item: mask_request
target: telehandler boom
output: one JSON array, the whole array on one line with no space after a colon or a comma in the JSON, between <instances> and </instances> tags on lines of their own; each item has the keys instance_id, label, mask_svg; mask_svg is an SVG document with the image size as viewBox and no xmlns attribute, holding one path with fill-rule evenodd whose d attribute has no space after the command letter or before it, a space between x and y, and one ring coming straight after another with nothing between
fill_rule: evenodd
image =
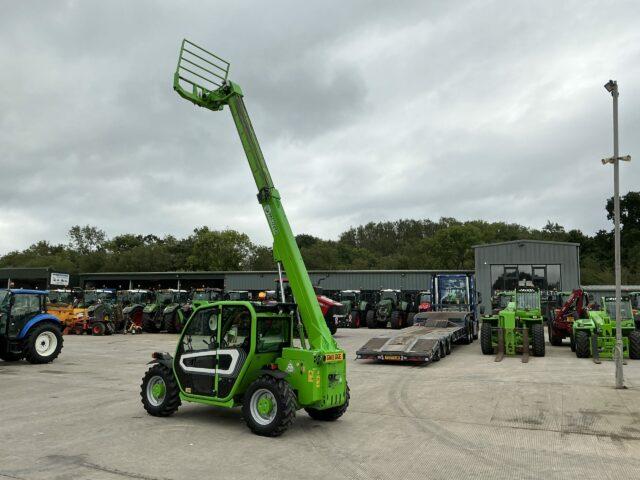
<instances>
[{"instance_id":1,"label":"telehandler boom","mask_svg":"<svg viewBox=\"0 0 640 480\"><path fill-rule=\"evenodd\" d=\"M178 94L196 105L214 111L229 107L258 190L257 198L264 212L272 234L274 257L279 267L284 266L296 304L282 302L272 305L257 305L247 301L224 301L207 303L195 308L184 328L174 357L166 353L154 352L154 363L143 379L141 395L144 407L151 415L166 416L175 412L182 400L230 408L241 405L246 423L254 433L267 436L280 435L292 424L297 408L304 408L311 417L318 420L336 420L347 410L349 400L345 355L331 335L321 311L311 282L282 205L280 194L273 183L243 101L243 93L239 86L228 79L229 63L185 39L182 44L173 86ZM297 325L301 346L293 346L293 330Z\"/></svg>"}]
</instances>

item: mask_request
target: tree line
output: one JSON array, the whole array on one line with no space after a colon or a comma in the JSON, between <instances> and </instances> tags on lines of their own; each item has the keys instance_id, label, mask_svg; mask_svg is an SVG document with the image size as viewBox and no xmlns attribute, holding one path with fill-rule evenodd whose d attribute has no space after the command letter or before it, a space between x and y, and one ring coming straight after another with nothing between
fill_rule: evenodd
<instances>
[{"instance_id":1,"label":"tree line","mask_svg":"<svg viewBox=\"0 0 640 480\"><path fill-rule=\"evenodd\" d=\"M477 221L459 221L454 218L442 218L438 221L405 219L381 222L372 222L346 230L335 240L328 240L305 234L298 235L296 239L308 269L474 269L473 245L524 239L570 242L581 244L582 284L613 284L613 230L601 230L590 236L574 228L567 231L563 226L549 221L541 230L513 223ZM124 234L108 238L104 230L88 225L72 227L68 233L69 243L56 245L42 239L22 251L12 251L0 257L0 267L52 267L57 270L75 273L122 271L208 271L271 270L275 268L271 248L254 244L246 234L233 230L213 230L206 226L196 228L188 237ZM640 192L631 192L621 198L623 283L640 283ZM608 219L613 220L613 200L609 199L605 206Z\"/></svg>"}]
</instances>

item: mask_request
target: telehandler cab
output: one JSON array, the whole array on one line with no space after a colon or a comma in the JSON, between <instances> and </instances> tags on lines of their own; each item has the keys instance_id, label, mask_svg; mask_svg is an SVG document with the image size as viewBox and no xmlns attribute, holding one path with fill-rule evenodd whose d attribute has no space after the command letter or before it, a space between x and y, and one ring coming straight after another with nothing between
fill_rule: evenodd
<instances>
[{"instance_id":1,"label":"telehandler cab","mask_svg":"<svg viewBox=\"0 0 640 480\"><path fill-rule=\"evenodd\" d=\"M304 408L312 418L320 420L336 420L346 411L349 401L345 354L332 337L320 310L315 293L282 205L280 194L274 186L244 104L242 91L238 85L228 80L229 63L184 39L181 47L177 69L174 78L174 88L179 95L197 105L215 111L229 106L258 190L258 201L262 207L274 240L273 252L281 277L284 266L297 304L282 302L271 305L261 305L246 301L221 301L196 308L184 328L174 356L159 352L153 354L153 364L144 376L141 387L142 402L148 413L158 416L172 415L183 401L187 401L230 408L241 405L244 419L254 433L266 436L281 435L294 422L297 408ZM294 327L298 329L299 345L293 343Z\"/></svg>"}]
</instances>

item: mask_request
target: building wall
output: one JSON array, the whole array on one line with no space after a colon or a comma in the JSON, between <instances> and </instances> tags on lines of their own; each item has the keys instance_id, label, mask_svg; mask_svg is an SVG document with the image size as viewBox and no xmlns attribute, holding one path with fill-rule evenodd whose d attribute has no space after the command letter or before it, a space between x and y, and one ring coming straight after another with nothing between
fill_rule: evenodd
<instances>
[{"instance_id":1,"label":"building wall","mask_svg":"<svg viewBox=\"0 0 640 480\"><path fill-rule=\"evenodd\" d=\"M477 287L481 294L486 306L491 298L492 290L491 265L560 265L561 290L571 290L578 287L580 283L579 245L570 243L527 241L518 241L495 244L475 246L475 266Z\"/></svg>"},{"instance_id":2,"label":"building wall","mask_svg":"<svg viewBox=\"0 0 640 480\"><path fill-rule=\"evenodd\" d=\"M582 286L582 287L596 303L601 304L602 297L615 297L615 285L591 285L589 286ZM628 294L634 292L640 292L640 285L621 285L621 291L623 297Z\"/></svg>"}]
</instances>

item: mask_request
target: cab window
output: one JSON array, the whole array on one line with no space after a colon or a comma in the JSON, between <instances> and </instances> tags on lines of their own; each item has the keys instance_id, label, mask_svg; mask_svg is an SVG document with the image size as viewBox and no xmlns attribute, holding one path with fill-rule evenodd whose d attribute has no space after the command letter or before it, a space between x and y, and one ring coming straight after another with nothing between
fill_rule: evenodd
<instances>
[{"instance_id":1,"label":"cab window","mask_svg":"<svg viewBox=\"0 0 640 480\"><path fill-rule=\"evenodd\" d=\"M257 321L257 353L277 352L290 345L290 328L291 322L289 318L259 317Z\"/></svg>"},{"instance_id":2,"label":"cab window","mask_svg":"<svg viewBox=\"0 0 640 480\"><path fill-rule=\"evenodd\" d=\"M217 317L216 310L212 308L196 312L186 328L182 341L184 353L203 350L215 350L217 341Z\"/></svg>"}]
</instances>

